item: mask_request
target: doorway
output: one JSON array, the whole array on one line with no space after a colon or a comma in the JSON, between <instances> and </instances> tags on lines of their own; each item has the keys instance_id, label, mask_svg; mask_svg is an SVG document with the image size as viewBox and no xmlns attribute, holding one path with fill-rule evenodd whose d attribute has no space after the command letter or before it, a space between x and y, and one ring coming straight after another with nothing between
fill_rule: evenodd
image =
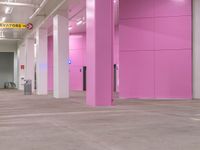
<instances>
[{"instance_id":1,"label":"doorway","mask_svg":"<svg viewBox=\"0 0 200 150\"><path fill-rule=\"evenodd\" d=\"M0 52L0 88L4 88L4 84L7 82L14 82L14 53L12 52Z\"/></svg>"}]
</instances>

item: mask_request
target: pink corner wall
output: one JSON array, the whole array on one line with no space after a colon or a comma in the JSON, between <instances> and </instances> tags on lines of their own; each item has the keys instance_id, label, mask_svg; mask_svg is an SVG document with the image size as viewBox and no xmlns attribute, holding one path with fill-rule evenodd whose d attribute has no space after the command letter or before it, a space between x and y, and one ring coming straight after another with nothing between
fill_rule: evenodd
<instances>
[{"instance_id":1,"label":"pink corner wall","mask_svg":"<svg viewBox=\"0 0 200 150\"><path fill-rule=\"evenodd\" d=\"M120 65L120 85L119 89L120 93L120 97L127 98L192 98L192 63L191 65L192 57L192 44L191 9L191 0L122 0L120 3L120 16L119 39L119 47L120 55L119 53Z\"/></svg>"},{"instance_id":2,"label":"pink corner wall","mask_svg":"<svg viewBox=\"0 0 200 150\"><path fill-rule=\"evenodd\" d=\"M49 36L48 39L48 89L49 91L53 91L53 36Z\"/></svg>"},{"instance_id":3,"label":"pink corner wall","mask_svg":"<svg viewBox=\"0 0 200 150\"><path fill-rule=\"evenodd\" d=\"M83 84L82 86L83 81L82 76L82 68L85 64L86 66L85 54L86 44L86 37L85 33L81 33L83 34L71 35L70 34L69 44L70 50L69 54L70 54L71 65L70 66L70 89L73 90L82 90L83 88ZM48 38L48 89L49 91L53 91L53 38L54 37L50 36ZM67 64L67 59L66 62Z\"/></svg>"},{"instance_id":4,"label":"pink corner wall","mask_svg":"<svg viewBox=\"0 0 200 150\"><path fill-rule=\"evenodd\" d=\"M86 51L86 35L84 34L78 34L76 35L72 35L71 34L69 43L70 49L70 57L72 64L71 62L70 69L70 89L73 90L83 90L83 76L82 69L84 65L86 65L85 55Z\"/></svg>"}]
</instances>

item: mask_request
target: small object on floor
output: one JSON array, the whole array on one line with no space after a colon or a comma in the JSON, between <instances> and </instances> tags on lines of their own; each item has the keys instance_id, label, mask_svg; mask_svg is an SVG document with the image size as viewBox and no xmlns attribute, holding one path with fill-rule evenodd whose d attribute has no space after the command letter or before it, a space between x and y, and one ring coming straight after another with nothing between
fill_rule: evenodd
<instances>
[{"instance_id":1,"label":"small object on floor","mask_svg":"<svg viewBox=\"0 0 200 150\"><path fill-rule=\"evenodd\" d=\"M32 80L25 80L24 89L24 95L32 95Z\"/></svg>"},{"instance_id":2,"label":"small object on floor","mask_svg":"<svg viewBox=\"0 0 200 150\"><path fill-rule=\"evenodd\" d=\"M4 85L4 89L15 89L16 88L16 84L13 82L5 82Z\"/></svg>"}]
</instances>

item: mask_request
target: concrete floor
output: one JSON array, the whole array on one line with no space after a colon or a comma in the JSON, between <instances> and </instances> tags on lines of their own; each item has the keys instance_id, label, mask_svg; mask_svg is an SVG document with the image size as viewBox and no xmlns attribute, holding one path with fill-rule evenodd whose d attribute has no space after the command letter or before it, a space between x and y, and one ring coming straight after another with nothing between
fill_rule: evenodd
<instances>
[{"instance_id":1,"label":"concrete floor","mask_svg":"<svg viewBox=\"0 0 200 150\"><path fill-rule=\"evenodd\" d=\"M113 107L107 107L95 108L87 107L84 103L84 93L72 93L70 99L55 99L51 96L23 96L23 93L15 90L0 90L0 150L200 150L200 101L196 100L164 100L160 101L156 100L116 100Z\"/></svg>"}]
</instances>

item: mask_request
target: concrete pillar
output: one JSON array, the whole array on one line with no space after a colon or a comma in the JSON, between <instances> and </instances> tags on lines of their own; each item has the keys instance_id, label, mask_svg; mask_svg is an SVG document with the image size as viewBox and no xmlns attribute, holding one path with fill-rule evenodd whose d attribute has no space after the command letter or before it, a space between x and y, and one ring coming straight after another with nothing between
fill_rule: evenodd
<instances>
[{"instance_id":1,"label":"concrete pillar","mask_svg":"<svg viewBox=\"0 0 200 150\"><path fill-rule=\"evenodd\" d=\"M19 70L18 72L19 68L19 62L18 64L19 60L18 55L18 49L14 54L14 82L16 85L17 89L19 89Z\"/></svg>"},{"instance_id":2,"label":"concrete pillar","mask_svg":"<svg viewBox=\"0 0 200 150\"><path fill-rule=\"evenodd\" d=\"M36 51L37 55L36 62L36 71L37 89L37 94L40 95L47 95L48 93L48 67L47 62L48 64L47 57L48 59L47 52L47 29L38 29L36 33L36 42L37 46Z\"/></svg>"},{"instance_id":3,"label":"concrete pillar","mask_svg":"<svg viewBox=\"0 0 200 150\"><path fill-rule=\"evenodd\" d=\"M87 14L87 88L86 101L88 105L95 106L108 106L112 105L113 87L113 31L114 27L113 22L113 0L86 0Z\"/></svg>"},{"instance_id":4,"label":"concrete pillar","mask_svg":"<svg viewBox=\"0 0 200 150\"><path fill-rule=\"evenodd\" d=\"M53 36L54 48L53 52L54 56L53 57L54 75L54 97L57 98L68 98L69 96L69 65L67 60L69 59L69 40L68 23L68 19L62 16L58 15L54 17L53 22Z\"/></svg>"},{"instance_id":5,"label":"concrete pillar","mask_svg":"<svg viewBox=\"0 0 200 150\"><path fill-rule=\"evenodd\" d=\"M32 91L34 91L34 75L35 71L34 66L35 68L34 52L34 46L35 42L34 39L27 39L25 42L26 59L26 66L25 79L28 80L32 80Z\"/></svg>"},{"instance_id":6,"label":"concrete pillar","mask_svg":"<svg viewBox=\"0 0 200 150\"><path fill-rule=\"evenodd\" d=\"M200 1L198 0L193 0L193 98L198 99L200 99Z\"/></svg>"},{"instance_id":7,"label":"concrete pillar","mask_svg":"<svg viewBox=\"0 0 200 150\"><path fill-rule=\"evenodd\" d=\"M18 85L19 83L18 88L19 90L23 90L24 88L25 70L26 72L26 56L25 47L26 46L22 45L18 48L18 56L19 68L18 66L19 70L19 74L18 72L19 76L19 80Z\"/></svg>"}]
</instances>

